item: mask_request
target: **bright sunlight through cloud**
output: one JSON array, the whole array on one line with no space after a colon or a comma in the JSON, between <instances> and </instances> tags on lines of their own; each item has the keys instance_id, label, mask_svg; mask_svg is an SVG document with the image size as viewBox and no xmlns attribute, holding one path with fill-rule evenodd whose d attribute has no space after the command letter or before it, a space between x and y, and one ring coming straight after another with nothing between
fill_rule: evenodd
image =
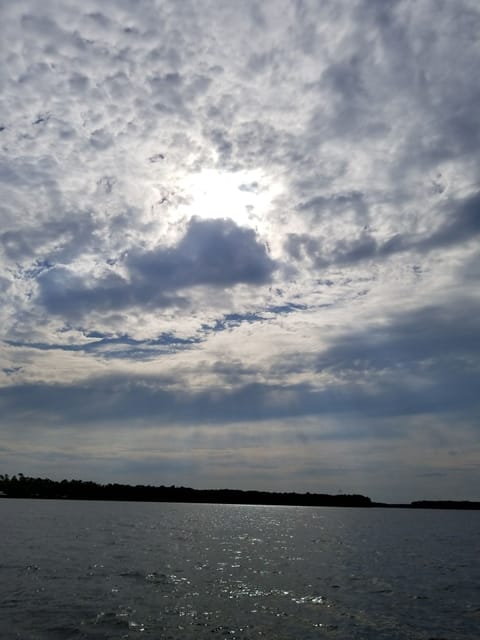
<instances>
[{"instance_id":1,"label":"bright sunlight through cloud","mask_svg":"<svg viewBox=\"0 0 480 640\"><path fill-rule=\"evenodd\" d=\"M272 201L281 191L279 185L272 184L261 170L248 170L233 172L223 171L215 169L205 169L200 172L191 174L180 181L180 189L186 201L177 211L183 216L213 219L225 218L233 220L239 226L261 227L272 205Z\"/></svg>"}]
</instances>

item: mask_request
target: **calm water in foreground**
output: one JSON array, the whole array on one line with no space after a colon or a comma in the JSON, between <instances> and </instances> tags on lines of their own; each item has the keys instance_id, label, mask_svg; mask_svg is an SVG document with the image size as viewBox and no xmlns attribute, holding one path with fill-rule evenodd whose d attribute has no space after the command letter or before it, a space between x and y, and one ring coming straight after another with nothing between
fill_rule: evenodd
<instances>
[{"instance_id":1,"label":"calm water in foreground","mask_svg":"<svg viewBox=\"0 0 480 640\"><path fill-rule=\"evenodd\" d=\"M259 638L300 640L314 638L349 639L480 639L480 512L430 511L286 507L10 500L0 500L0 636L1 640L134 639L242 639Z\"/></svg>"}]
</instances>

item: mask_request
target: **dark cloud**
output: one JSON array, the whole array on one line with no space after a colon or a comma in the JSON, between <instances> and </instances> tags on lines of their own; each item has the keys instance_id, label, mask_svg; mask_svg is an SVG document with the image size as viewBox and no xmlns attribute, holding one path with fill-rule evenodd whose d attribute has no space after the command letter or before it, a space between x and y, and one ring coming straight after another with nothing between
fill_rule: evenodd
<instances>
[{"instance_id":1,"label":"dark cloud","mask_svg":"<svg viewBox=\"0 0 480 640\"><path fill-rule=\"evenodd\" d=\"M93 311L102 312L127 308L151 299L152 291L139 293L130 286L126 280L117 274L112 273L94 282L89 286L87 277L83 278L76 274L70 269L63 267L54 267L46 272L41 274L37 280L39 287L38 301L49 313L77 319L85 314ZM166 296L161 292L157 292L155 303L159 306L168 306L175 303L175 298Z\"/></svg>"},{"instance_id":2,"label":"dark cloud","mask_svg":"<svg viewBox=\"0 0 480 640\"><path fill-rule=\"evenodd\" d=\"M189 223L186 233L177 246L170 250L161 248L145 253L130 253L127 262L130 273L141 280L155 279L162 289L176 289L200 285L210 285L216 287L229 287L239 283L258 285L268 283L277 265L268 255L265 246L259 242L253 230L239 227L231 220L205 220L194 217Z\"/></svg>"},{"instance_id":3,"label":"dark cloud","mask_svg":"<svg viewBox=\"0 0 480 640\"><path fill-rule=\"evenodd\" d=\"M400 314L381 324L376 324L366 329L341 336L338 341L318 357L317 366L319 371L326 369L351 372L404 371L407 376L415 370L420 371L426 366L432 374L436 370L447 375L459 366L465 368L466 376L471 375L470 365L476 367L476 360L480 355L480 329L476 320L479 310L479 305L469 299L457 299L454 304L416 309ZM456 371L451 382L455 384Z\"/></svg>"},{"instance_id":4,"label":"dark cloud","mask_svg":"<svg viewBox=\"0 0 480 640\"><path fill-rule=\"evenodd\" d=\"M11 422L24 419L26 415L36 415L38 419L62 426L66 423L89 423L138 419L159 420L163 424L191 424L226 423L311 415L319 412L328 413L343 407L342 412L347 412L352 402L358 403L359 399L355 394L314 392L306 385L286 387L276 385L250 384L230 391L224 388L215 388L199 393L164 388L154 380L141 380L106 377L102 379L91 380L83 385L48 385L44 384L11 386L7 389L0 389L0 401L3 415ZM287 393L290 401L284 401Z\"/></svg>"},{"instance_id":5,"label":"dark cloud","mask_svg":"<svg viewBox=\"0 0 480 640\"><path fill-rule=\"evenodd\" d=\"M86 428L97 423L117 424L139 419L162 426L201 424L223 424L315 416L335 416L336 420L362 422L369 419L388 419L436 412L457 414L479 410L478 389L472 377L462 368L452 367L450 375L440 368L436 374L427 369L421 383L417 380L412 384L405 373L392 377L365 379L352 378L339 385L316 389L309 384L290 384L242 383L249 370L239 370L235 376L229 367L215 365L224 380L241 384L231 389L213 386L202 392L184 387L181 391L168 380L164 383L159 379L134 376L93 378L82 384L22 384L0 389L0 404L4 418L9 424L28 423L29 416L35 416L35 421L62 427L66 424L83 424ZM378 429L378 436L389 437L387 425ZM367 432L359 427L358 437Z\"/></svg>"},{"instance_id":6,"label":"dark cloud","mask_svg":"<svg viewBox=\"0 0 480 640\"><path fill-rule=\"evenodd\" d=\"M468 299L459 299L453 304L440 307L429 307L401 314L387 322L339 337L333 345L318 357L316 367L319 373L329 371L349 385L354 381L370 387L372 400L380 411L382 407L391 414L434 413L438 415L456 413L469 415L480 412L480 405L476 389L480 370L480 331L476 320L479 311L478 304ZM358 406L360 414L367 408L364 397Z\"/></svg>"},{"instance_id":7,"label":"dark cloud","mask_svg":"<svg viewBox=\"0 0 480 640\"><path fill-rule=\"evenodd\" d=\"M298 260L305 256L312 260L319 267L324 267L331 264L336 265L343 265L354 264L363 260L387 258L392 255L408 251L424 253L460 244L471 240L480 234L480 193L476 193L449 207L450 211L444 216L442 210L438 211L443 219L437 229L429 233L419 234L397 234L385 241L378 241L365 226L357 237L353 239L349 237L338 241L331 251L326 251L323 239L317 239L307 234L290 234L286 240L285 247L291 257ZM317 198L302 206L317 210L323 208L329 199Z\"/></svg>"},{"instance_id":8,"label":"dark cloud","mask_svg":"<svg viewBox=\"0 0 480 640\"><path fill-rule=\"evenodd\" d=\"M468 241L480 234L480 191L465 199L456 206L448 215L447 219L431 235L412 242L413 247L422 250L428 250L451 246L451 245Z\"/></svg>"},{"instance_id":9,"label":"dark cloud","mask_svg":"<svg viewBox=\"0 0 480 640\"><path fill-rule=\"evenodd\" d=\"M427 308L393 317L387 322L339 336L322 354L303 359L304 365L313 365L317 372L334 374L339 383L318 389L310 384L244 382L255 376L255 369L232 360L217 361L212 368L231 388L213 386L201 392L185 386L180 391L174 378L108 377L94 378L82 384L58 385L51 384L11 386L0 391L0 402L3 414L11 420L23 419L25 412L41 415L58 423L62 422L143 419L158 420L162 423L226 423L318 415L349 416L348 420L416 415L424 413L461 414L480 410L477 381L479 376L480 332L478 325L478 304L459 299L456 306ZM297 359L276 364L273 373L288 380L288 373L302 370ZM122 344L130 341L127 337L99 339L98 345ZM151 344L176 344L175 336L164 336Z\"/></svg>"},{"instance_id":10,"label":"dark cloud","mask_svg":"<svg viewBox=\"0 0 480 640\"><path fill-rule=\"evenodd\" d=\"M257 286L269 282L277 265L268 255L266 248L257 238L253 230L239 227L230 220L204 220L195 218L190 221L185 234L176 246L169 248L160 247L151 251L134 250L129 253L125 261L128 274L128 279L113 272L91 283L66 267L55 267L39 276L39 301L49 312L70 317L94 311L102 311L141 306L149 308L183 305L183 300L176 292L190 287L205 286L216 288L229 288L241 283Z\"/></svg>"},{"instance_id":11,"label":"dark cloud","mask_svg":"<svg viewBox=\"0 0 480 640\"><path fill-rule=\"evenodd\" d=\"M464 262L459 270L461 280L465 282L468 285L472 284L476 285L480 280L480 256L478 253Z\"/></svg>"}]
</instances>

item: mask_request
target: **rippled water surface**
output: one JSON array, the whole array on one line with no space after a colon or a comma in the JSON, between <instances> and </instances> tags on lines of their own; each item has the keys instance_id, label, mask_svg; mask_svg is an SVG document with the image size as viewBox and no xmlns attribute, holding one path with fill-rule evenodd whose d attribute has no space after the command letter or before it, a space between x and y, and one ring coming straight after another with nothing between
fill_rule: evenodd
<instances>
[{"instance_id":1,"label":"rippled water surface","mask_svg":"<svg viewBox=\"0 0 480 640\"><path fill-rule=\"evenodd\" d=\"M0 500L0 639L5 640L60 640L141 638L278 639L431 639L480 639L480 512L205 505L12 500Z\"/></svg>"}]
</instances>

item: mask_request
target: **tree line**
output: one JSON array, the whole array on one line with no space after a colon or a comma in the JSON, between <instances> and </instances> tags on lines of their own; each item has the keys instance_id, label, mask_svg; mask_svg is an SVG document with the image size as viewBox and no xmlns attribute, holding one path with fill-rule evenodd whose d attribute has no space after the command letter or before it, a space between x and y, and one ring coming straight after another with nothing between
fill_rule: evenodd
<instances>
[{"instance_id":1,"label":"tree line","mask_svg":"<svg viewBox=\"0 0 480 640\"><path fill-rule=\"evenodd\" d=\"M104 484L74 479L57 481L46 478L28 477L20 473L16 475L0 474L0 497L11 498L130 501L149 502L217 503L232 504L302 506L370 507L432 509L445 509L480 510L480 501L425 500L402 504L372 502L370 498L359 494L338 494L282 492L250 491L226 489L214 489L202 490L179 486L130 485L114 483Z\"/></svg>"},{"instance_id":2,"label":"tree line","mask_svg":"<svg viewBox=\"0 0 480 640\"><path fill-rule=\"evenodd\" d=\"M356 494L348 494L332 495L320 493L275 492L222 489L201 490L180 486L127 485L114 483L104 484L74 479L57 481L46 478L28 477L19 472L18 476L0 475L0 491L4 497L17 498L66 499L93 500L176 502L280 505L372 507L370 498Z\"/></svg>"}]
</instances>

